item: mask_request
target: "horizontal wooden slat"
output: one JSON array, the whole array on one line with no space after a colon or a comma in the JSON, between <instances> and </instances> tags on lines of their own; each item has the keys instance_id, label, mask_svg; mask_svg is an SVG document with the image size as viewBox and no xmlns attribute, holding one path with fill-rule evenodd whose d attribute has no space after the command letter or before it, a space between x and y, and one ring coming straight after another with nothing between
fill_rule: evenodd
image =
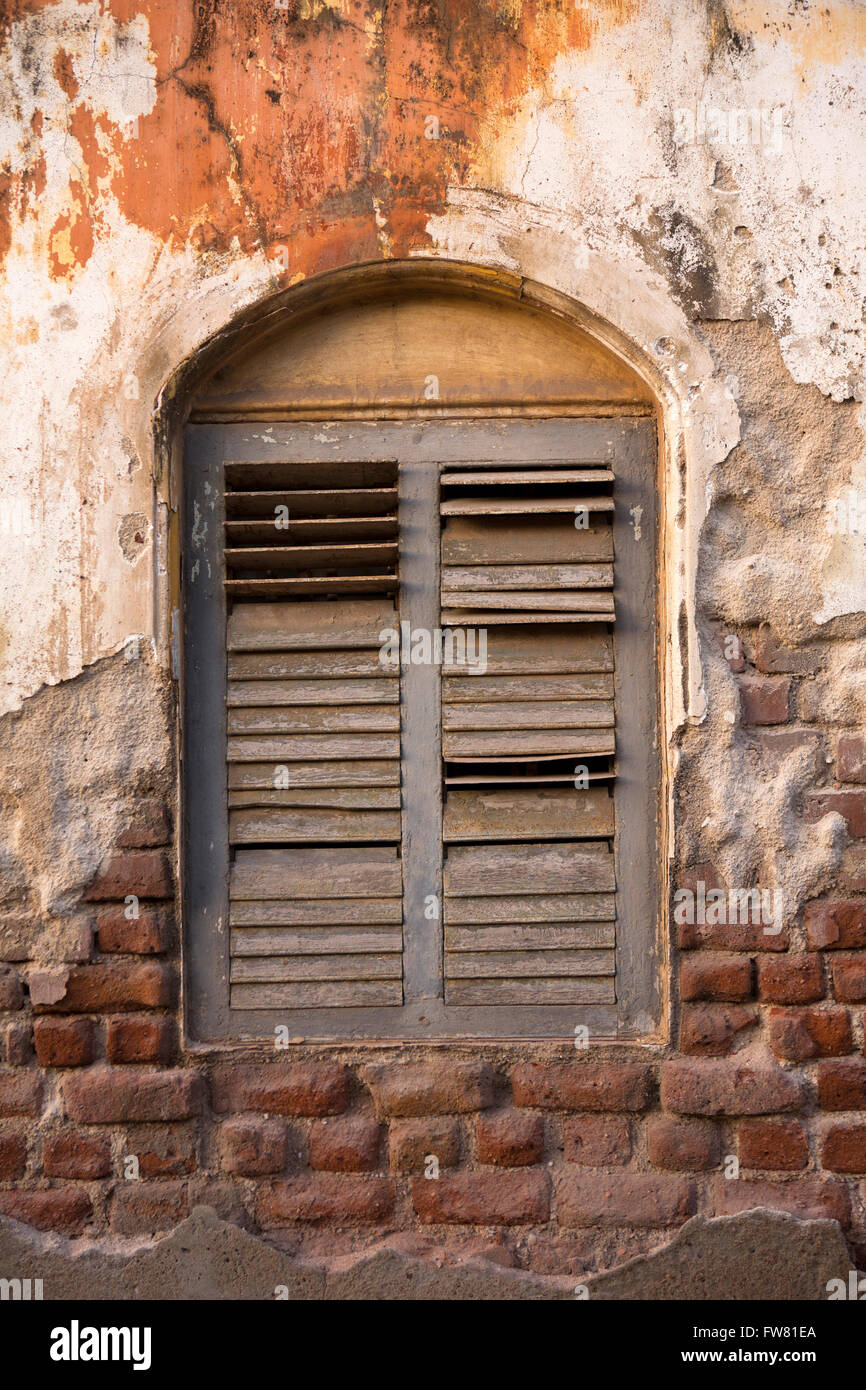
<instances>
[{"instance_id":1,"label":"horizontal wooden slat","mask_svg":"<svg viewBox=\"0 0 866 1390\"><path fill-rule=\"evenodd\" d=\"M398 553L397 542L376 542L370 543L295 546L271 544L265 547L229 547L224 551L227 568L231 570L304 570L325 568L339 570L343 568L354 570L364 566L396 564Z\"/></svg>"},{"instance_id":2,"label":"horizontal wooden slat","mask_svg":"<svg viewBox=\"0 0 866 1390\"><path fill-rule=\"evenodd\" d=\"M488 677L471 675L444 677L442 681L442 699L444 703L475 702L563 701L579 699L608 700L613 698L613 676L604 674L584 674L586 675ZM250 699L242 703L257 703Z\"/></svg>"},{"instance_id":3,"label":"horizontal wooden slat","mask_svg":"<svg viewBox=\"0 0 866 1390\"><path fill-rule=\"evenodd\" d=\"M233 490L269 490L287 488L310 487L318 489L343 488L373 488L392 485L396 479L397 465L395 459L366 461L339 461L332 458L312 461L291 460L279 461L227 461L224 466L224 474L227 485Z\"/></svg>"},{"instance_id":4,"label":"horizontal wooden slat","mask_svg":"<svg viewBox=\"0 0 866 1390\"><path fill-rule=\"evenodd\" d=\"M228 709L227 727L229 734L275 733L305 733L310 732L345 733L365 732L380 733L398 732L400 728L400 710L396 704L368 705L330 705L321 706L305 705L288 707L278 706L258 706Z\"/></svg>"},{"instance_id":5,"label":"horizontal wooden slat","mask_svg":"<svg viewBox=\"0 0 866 1390\"><path fill-rule=\"evenodd\" d=\"M400 765L398 759L377 761L368 760L275 763L264 761L247 764L231 764L228 771L228 784L230 789L270 789L279 790L283 783L288 783L288 788L345 787L400 787ZM287 776L281 771L287 768Z\"/></svg>"},{"instance_id":6,"label":"horizontal wooden slat","mask_svg":"<svg viewBox=\"0 0 866 1390\"><path fill-rule=\"evenodd\" d=\"M398 668L397 661L380 661L378 649L359 650L306 650L290 652L271 651L259 652L229 652L227 670L229 680L248 680L252 681L312 678L319 680L359 677L374 679L393 679Z\"/></svg>"},{"instance_id":7,"label":"horizontal wooden slat","mask_svg":"<svg viewBox=\"0 0 866 1390\"><path fill-rule=\"evenodd\" d=\"M395 574L361 575L341 574L330 578L241 578L227 579L224 585L227 595L232 599L255 598L270 600L283 597L290 598L300 595L320 593L324 595L368 593L395 593L398 586Z\"/></svg>"},{"instance_id":8,"label":"horizontal wooden slat","mask_svg":"<svg viewBox=\"0 0 866 1390\"><path fill-rule=\"evenodd\" d=\"M603 730L582 729L568 730L548 730L536 730L453 732L443 733L443 754L447 759L498 757L512 761L518 756L542 755L559 757L568 756L594 756L615 753L614 733Z\"/></svg>"},{"instance_id":9,"label":"horizontal wooden slat","mask_svg":"<svg viewBox=\"0 0 866 1390\"><path fill-rule=\"evenodd\" d=\"M466 730L539 729L548 731L559 728L609 728L614 726L614 710L612 701L598 700L576 701L516 701L509 703L500 702L446 704L442 709L443 729L449 731Z\"/></svg>"},{"instance_id":10,"label":"horizontal wooden slat","mask_svg":"<svg viewBox=\"0 0 866 1390\"><path fill-rule=\"evenodd\" d=\"M379 980L375 981L357 981L299 982L268 984L235 984L231 986L230 1001L232 1007L241 1009L282 1010L313 1008L398 1006L402 1001L402 982L398 980Z\"/></svg>"},{"instance_id":11,"label":"horizontal wooden slat","mask_svg":"<svg viewBox=\"0 0 866 1390\"><path fill-rule=\"evenodd\" d=\"M577 925L563 925L548 922L540 924L481 926L445 926L445 947L448 952L472 951L476 952L544 949L550 951L565 949L580 951L602 947L613 948L615 944L615 924L611 922L594 922Z\"/></svg>"},{"instance_id":12,"label":"horizontal wooden slat","mask_svg":"<svg viewBox=\"0 0 866 1390\"><path fill-rule=\"evenodd\" d=\"M584 457L536 458L527 456L528 451L524 445L512 461L505 453L501 458L491 459L447 459L440 462L440 471L456 470L466 468L489 470L517 467L529 470L546 470L552 468L571 468L576 467L595 470L610 468L611 462L611 451L607 450L604 457Z\"/></svg>"},{"instance_id":13,"label":"horizontal wooden slat","mask_svg":"<svg viewBox=\"0 0 866 1390\"><path fill-rule=\"evenodd\" d=\"M274 544L275 537L289 545L337 541L342 542L383 540L397 535L398 523L396 513L381 517L289 518L287 522L283 522L284 513L279 513L266 520L237 520L224 522L226 542L231 546L246 544Z\"/></svg>"},{"instance_id":14,"label":"horizontal wooden slat","mask_svg":"<svg viewBox=\"0 0 866 1390\"><path fill-rule=\"evenodd\" d=\"M564 839L589 836L597 837L612 835L614 830L614 803L606 788L578 791L569 788L525 789L519 787L509 790L472 791L453 789L448 792L443 817L443 836L446 842L498 840Z\"/></svg>"},{"instance_id":15,"label":"horizontal wooden slat","mask_svg":"<svg viewBox=\"0 0 866 1390\"><path fill-rule=\"evenodd\" d=\"M393 678L384 680L376 679L342 680L338 679L229 681L227 692L228 707L315 705L398 704L400 697L399 679Z\"/></svg>"},{"instance_id":16,"label":"horizontal wooden slat","mask_svg":"<svg viewBox=\"0 0 866 1390\"><path fill-rule=\"evenodd\" d=\"M483 628L499 625L526 625L528 618L526 610L516 612L500 611L491 608L443 609L440 616L443 627L469 626ZM596 611L531 611L531 619L534 624L597 623L601 620L613 622L613 614L604 618ZM536 641L540 630L536 625Z\"/></svg>"},{"instance_id":17,"label":"horizontal wooden slat","mask_svg":"<svg viewBox=\"0 0 866 1390\"><path fill-rule=\"evenodd\" d=\"M277 507L287 507L289 518L317 518L344 516L351 517L386 514L395 511L399 502L397 488L382 488L327 490L308 490L236 491L227 493L225 499L226 514L230 518L270 519L274 517Z\"/></svg>"},{"instance_id":18,"label":"horizontal wooden slat","mask_svg":"<svg viewBox=\"0 0 866 1390\"><path fill-rule=\"evenodd\" d=\"M402 933L400 928L384 928L379 926L350 928L341 925L334 927L305 927L290 929L279 927L234 928L231 937L231 954L236 957L285 957L292 955L361 954L367 953L400 952L402 948Z\"/></svg>"},{"instance_id":19,"label":"horizontal wooden slat","mask_svg":"<svg viewBox=\"0 0 866 1390\"><path fill-rule=\"evenodd\" d=\"M447 896L521 895L593 892L612 892L614 887L613 857L606 843L569 842L555 845L504 845L471 847L457 846L448 849L444 869L444 888Z\"/></svg>"},{"instance_id":20,"label":"horizontal wooden slat","mask_svg":"<svg viewBox=\"0 0 866 1390\"><path fill-rule=\"evenodd\" d=\"M360 848L241 850L237 852L231 871L231 897L236 900L263 900L277 898L322 899L372 897L398 897L402 891L401 865L393 849L368 847Z\"/></svg>"},{"instance_id":21,"label":"horizontal wooden slat","mask_svg":"<svg viewBox=\"0 0 866 1390\"><path fill-rule=\"evenodd\" d=\"M380 898L355 898L341 897L332 899L266 900L234 900L230 903L229 916L233 929L266 929L287 927L362 926L383 926L402 923L402 902L400 897Z\"/></svg>"},{"instance_id":22,"label":"horizontal wooden slat","mask_svg":"<svg viewBox=\"0 0 866 1390\"><path fill-rule=\"evenodd\" d=\"M518 771L509 773L498 773L493 766L488 771L482 763L475 772L466 772L464 764L454 762L453 767L462 769L462 775L447 774L444 779L445 786L484 786L507 785L534 785L567 784L574 787L576 778L574 770L564 773L554 773L530 772L523 766L518 765ZM611 783L616 779L612 771L590 772L584 774L586 782Z\"/></svg>"},{"instance_id":23,"label":"horizontal wooden slat","mask_svg":"<svg viewBox=\"0 0 866 1390\"><path fill-rule=\"evenodd\" d=\"M240 736L227 739L227 757L230 762L251 762L271 761L282 763L293 761L314 761L389 759L399 758L400 741L398 736L366 734L349 735L331 734L302 734L278 736Z\"/></svg>"},{"instance_id":24,"label":"horizontal wooden slat","mask_svg":"<svg viewBox=\"0 0 866 1390\"><path fill-rule=\"evenodd\" d=\"M538 611L571 611L595 614L597 622L600 616L614 616L614 596L605 590L509 590L489 593L479 590L454 590L442 595L443 605L460 606L483 609Z\"/></svg>"},{"instance_id":25,"label":"horizontal wooden slat","mask_svg":"<svg viewBox=\"0 0 866 1390\"><path fill-rule=\"evenodd\" d=\"M232 844L304 842L386 841L398 843L401 833L401 817L399 811L313 810L307 807L299 808L264 807L230 811L229 817L229 839Z\"/></svg>"},{"instance_id":26,"label":"horizontal wooden slat","mask_svg":"<svg viewBox=\"0 0 866 1390\"><path fill-rule=\"evenodd\" d=\"M573 526L573 522L559 516L516 520L489 516L484 518L451 517L444 524L441 548L442 564L474 566L489 564L593 562L611 562L614 556L612 527L599 517L587 528Z\"/></svg>"},{"instance_id":27,"label":"horizontal wooden slat","mask_svg":"<svg viewBox=\"0 0 866 1390\"><path fill-rule=\"evenodd\" d=\"M574 495L566 497L552 495L545 497L503 498L479 497L453 498L443 501L440 505L441 515L446 516L471 515L505 515L569 513L575 514L579 511L601 513L614 511L614 502L607 496Z\"/></svg>"},{"instance_id":28,"label":"horizontal wooden slat","mask_svg":"<svg viewBox=\"0 0 866 1390\"><path fill-rule=\"evenodd\" d=\"M278 957L247 957L233 958L231 966L231 982L261 982L402 979L402 961L399 953L386 954L342 955L297 955Z\"/></svg>"},{"instance_id":29,"label":"horizontal wooden slat","mask_svg":"<svg viewBox=\"0 0 866 1390\"><path fill-rule=\"evenodd\" d=\"M615 1003L615 986L613 978L595 977L574 979L547 979L541 978L516 980L446 981L445 993L446 1005L477 1007L511 1005L569 1005Z\"/></svg>"},{"instance_id":30,"label":"horizontal wooden slat","mask_svg":"<svg viewBox=\"0 0 866 1390\"><path fill-rule=\"evenodd\" d=\"M381 599L358 599L336 602L304 602L265 604L236 604L228 620L228 648L234 651L288 651L308 648L380 648L380 631L395 627L396 615L393 604Z\"/></svg>"},{"instance_id":31,"label":"horizontal wooden slat","mask_svg":"<svg viewBox=\"0 0 866 1390\"><path fill-rule=\"evenodd\" d=\"M608 588L613 586L613 566L608 564L581 564L565 565L543 564L530 566L500 565L453 566L443 567L441 578L442 591L450 596L453 591L489 591L567 588L571 589Z\"/></svg>"},{"instance_id":32,"label":"horizontal wooden slat","mask_svg":"<svg viewBox=\"0 0 866 1390\"><path fill-rule=\"evenodd\" d=\"M446 896L443 912L445 923L449 925L479 925L568 922L609 923L612 931L615 914L615 898L613 892L580 891L573 893L531 893L521 896Z\"/></svg>"},{"instance_id":33,"label":"horizontal wooden slat","mask_svg":"<svg viewBox=\"0 0 866 1390\"><path fill-rule=\"evenodd\" d=\"M519 951L445 952L445 977L452 979L464 979L540 977L602 976L615 974L615 951L602 949L556 950L531 949Z\"/></svg>"},{"instance_id":34,"label":"horizontal wooden slat","mask_svg":"<svg viewBox=\"0 0 866 1390\"><path fill-rule=\"evenodd\" d=\"M537 623L523 623L513 631L488 631L486 646L486 675L524 675L563 674L589 672L613 672L613 639L595 618L596 626L589 631L579 629L544 630L543 636L539 634ZM459 674L460 666L448 667L443 661L443 674Z\"/></svg>"},{"instance_id":35,"label":"horizontal wooden slat","mask_svg":"<svg viewBox=\"0 0 866 1390\"><path fill-rule=\"evenodd\" d=\"M453 469L440 473L440 479L442 486L455 486L546 485L581 483L608 483L614 481L614 473L606 468L542 467L533 470L520 468L508 469L498 468L481 471L472 468L458 471Z\"/></svg>"},{"instance_id":36,"label":"horizontal wooden slat","mask_svg":"<svg viewBox=\"0 0 866 1390\"><path fill-rule=\"evenodd\" d=\"M239 809L247 807L278 807L341 808L347 810L395 810L401 807L401 795L399 786L350 788L346 787L292 788L275 790L271 788L229 790L228 805L230 809Z\"/></svg>"}]
</instances>

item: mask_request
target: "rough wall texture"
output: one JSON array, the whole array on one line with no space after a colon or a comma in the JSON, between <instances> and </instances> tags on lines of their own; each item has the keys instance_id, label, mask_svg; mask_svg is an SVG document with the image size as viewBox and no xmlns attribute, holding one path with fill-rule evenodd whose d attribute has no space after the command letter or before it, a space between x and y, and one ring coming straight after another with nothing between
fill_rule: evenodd
<instances>
[{"instance_id":1,"label":"rough wall texture","mask_svg":"<svg viewBox=\"0 0 866 1390\"><path fill-rule=\"evenodd\" d=\"M296 1253L341 1253L399 1231L404 1241L498 1250L500 1259L542 1273L602 1269L649 1248L695 1212L726 1215L758 1204L841 1221L855 1246L866 1242L866 679L865 674L866 453L861 432L864 181L860 169L866 16L860 4L757 6L746 0L471 0L295 0L18 3L2 12L0 172L5 191L0 298L6 394L0 491L5 597L0 623L4 721L0 725L0 1212L66 1234L148 1234L175 1226L200 1200ZM209 1054L186 1043L179 1003L175 743L166 516L175 499L153 442L153 411L206 339L292 283L362 261L427 255L496 266L567 292L622 333L655 371L668 434L668 490L685 540L674 622L672 687L693 683L673 724L673 884L781 889L783 930L675 923L671 1041L660 1047L310 1048ZM680 622L694 627L692 647L676 646ZM442 1176L422 1176L432 1152Z\"/></svg>"}]
</instances>

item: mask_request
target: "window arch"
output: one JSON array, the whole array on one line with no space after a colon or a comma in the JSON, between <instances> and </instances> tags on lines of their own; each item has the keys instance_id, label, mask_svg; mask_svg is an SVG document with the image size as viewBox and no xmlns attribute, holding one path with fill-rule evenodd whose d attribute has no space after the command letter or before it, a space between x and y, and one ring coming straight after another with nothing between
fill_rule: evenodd
<instances>
[{"instance_id":1,"label":"window arch","mask_svg":"<svg viewBox=\"0 0 866 1390\"><path fill-rule=\"evenodd\" d=\"M574 324L484 287L410 281L396 289L384 284L295 315L222 364L197 396L186 432L184 490L184 790L188 1005L194 1036L204 1039L269 1035L279 1023L305 1038L563 1037L586 1025L594 1037L631 1035L657 1015L658 819L655 406L641 378Z\"/></svg>"}]
</instances>

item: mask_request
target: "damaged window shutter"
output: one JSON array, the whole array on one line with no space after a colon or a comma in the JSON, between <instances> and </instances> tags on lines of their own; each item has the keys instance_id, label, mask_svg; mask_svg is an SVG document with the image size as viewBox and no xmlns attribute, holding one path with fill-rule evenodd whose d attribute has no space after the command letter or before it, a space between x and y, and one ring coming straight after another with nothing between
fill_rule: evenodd
<instances>
[{"instance_id":1,"label":"damaged window shutter","mask_svg":"<svg viewBox=\"0 0 866 1390\"><path fill-rule=\"evenodd\" d=\"M380 661L380 632L396 624L394 597L398 585L397 468L395 461L331 462L226 463L224 472L227 621L226 752L228 767L228 824L232 858L229 886L231 950L230 997L232 1007L292 1009L402 1003L402 902L400 782L400 669Z\"/></svg>"},{"instance_id":2,"label":"damaged window shutter","mask_svg":"<svg viewBox=\"0 0 866 1390\"><path fill-rule=\"evenodd\" d=\"M498 463L444 464L441 473L441 605L443 626L486 633L486 666L483 675L456 664L442 671L442 715L445 965L445 1004L473 1006L611 1003L616 998L615 815L615 736L614 469L598 463L529 460L505 468Z\"/></svg>"}]
</instances>

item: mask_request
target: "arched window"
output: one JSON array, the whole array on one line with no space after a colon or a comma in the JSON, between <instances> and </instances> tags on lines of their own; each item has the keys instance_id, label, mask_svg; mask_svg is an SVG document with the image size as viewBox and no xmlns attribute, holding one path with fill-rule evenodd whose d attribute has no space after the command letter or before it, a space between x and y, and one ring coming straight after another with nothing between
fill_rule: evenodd
<instances>
[{"instance_id":1,"label":"arched window","mask_svg":"<svg viewBox=\"0 0 866 1390\"><path fill-rule=\"evenodd\" d=\"M585 1026L595 1039L646 1032L657 1015L658 823L659 800L656 578L657 494L654 404L635 372L574 324L500 294L446 282L419 286L410 279L299 313L230 358L199 393L186 431L184 474L184 786L188 1009L195 1038L270 1036L279 1024L305 1039L570 1037Z\"/></svg>"}]
</instances>

